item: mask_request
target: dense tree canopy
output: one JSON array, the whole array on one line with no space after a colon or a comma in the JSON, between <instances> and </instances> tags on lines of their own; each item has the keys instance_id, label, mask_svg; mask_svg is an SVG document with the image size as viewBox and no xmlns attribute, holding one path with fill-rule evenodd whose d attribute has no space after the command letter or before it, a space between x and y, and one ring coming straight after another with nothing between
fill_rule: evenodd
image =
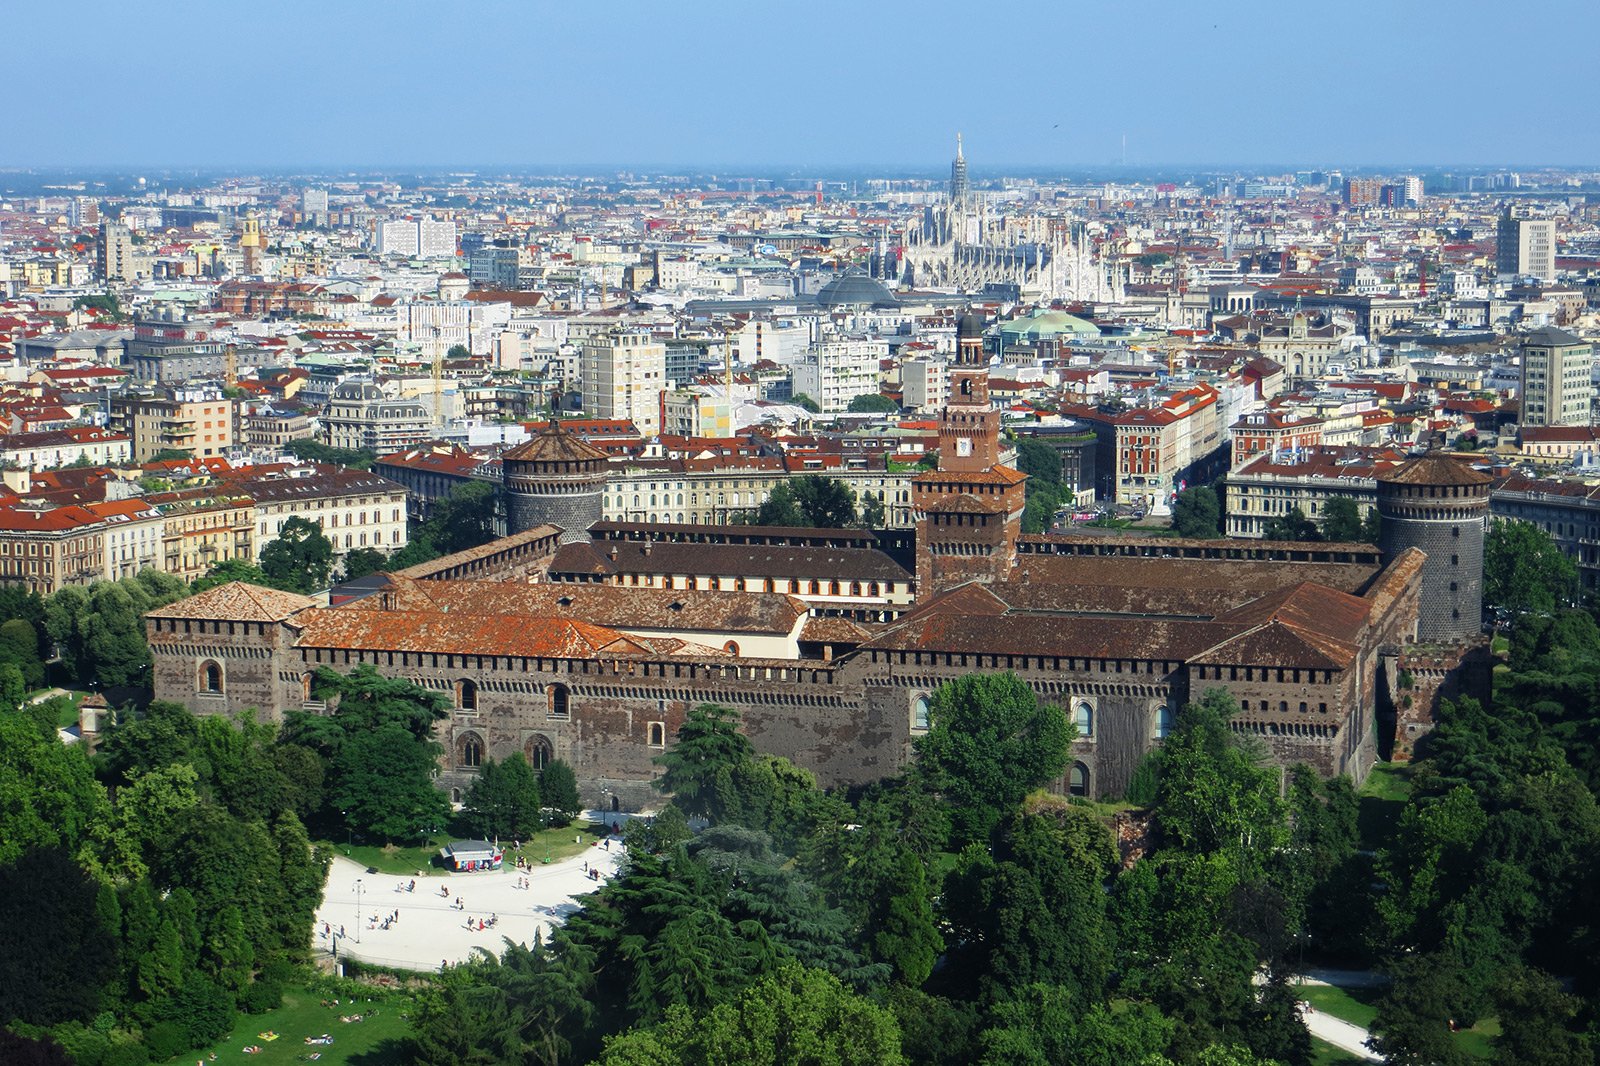
<instances>
[{"instance_id":1,"label":"dense tree canopy","mask_svg":"<svg viewBox=\"0 0 1600 1066\"><path fill-rule=\"evenodd\" d=\"M1215 490L1207 486L1194 486L1179 493L1173 506L1172 527L1180 536L1204 539L1213 539L1222 535L1222 518L1220 501Z\"/></svg>"},{"instance_id":2,"label":"dense tree canopy","mask_svg":"<svg viewBox=\"0 0 1600 1066\"><path fill-rule=\"evenodd\" d=\"M1576 566L1547 533L1532 523L1511 519L1498 519L1490 523L1484 545L1484 607L1503 611L1508 620L1530 615L1547 615L1572 604L1578 594L1578 576Z\"/></svg>"},{"instance_id":3,"label":"dense tree canopy","mask_svg":"<svg viewBox=\"0 0 1600 1066\"><path fill-rule=\"evenodd\" d=\"M847 528L858 524L854 490L841 481L823 476L806 474L790 478L777 484L757 510L754 521L757 525L821 528Z\"/></svg>"},{"instance_id":4,"label":"dense tree canopy","mask_svg":"<svg viewBox=\"0 0 1600 1066\"><path fill-rule=\"evenodd\" d=\"M930 705L930 729L914 743L918 759L932 786L947 798L958 843L986 840L992 827L1028 793L1059 777L1066 770L1068 746L1075 732L1060 708L1040 703L1030 688L1013 674L983 675L975 673L940 687Z\"/></svg>"},{"instance_id":5,"label":"dense tree canopy","mask_svg":"<svg viewBox=\"0 0 1600 1066\"><path fill-rule=\"evenodd\" d=\"M285 521L276 538L265 545L260 551L260 568L272 587L303 594L326 588L332 567L333 547L319 525L295 515Z\"/></svg>"}]
</instances>

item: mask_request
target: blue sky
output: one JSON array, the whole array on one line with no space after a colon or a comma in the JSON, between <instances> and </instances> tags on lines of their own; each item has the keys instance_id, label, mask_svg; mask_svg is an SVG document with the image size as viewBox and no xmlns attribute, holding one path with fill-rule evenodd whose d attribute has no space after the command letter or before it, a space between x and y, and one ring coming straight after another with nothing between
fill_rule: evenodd
<instances>
[{"instance_id":1,"label":"blue sky","mask_svg":"<svg viewBox=\"0 0 1600 1066\"><path fill-rule=\"evenodd\" d=\"M723 2L387 0L47 3L18 1L4 15L6 80L17 90L0 113L0 165L350 166L611 164L645 166L927 169L944 167L960 129L975 169L1060 169L1118 163L1143 164L1600 164L1588 51L1600 29L1597 0L1538 0L1512 5L1475 0L1215 3L1144 2ZM1525 59L1500 62L1496 48L1526 49Z\"/></svg>"}]
</instances>

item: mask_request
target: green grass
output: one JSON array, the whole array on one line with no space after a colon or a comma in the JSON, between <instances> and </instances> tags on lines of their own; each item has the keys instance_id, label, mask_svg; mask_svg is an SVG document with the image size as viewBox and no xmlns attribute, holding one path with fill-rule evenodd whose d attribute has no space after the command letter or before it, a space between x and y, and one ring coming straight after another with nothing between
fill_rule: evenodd
<instances>
[{"instance_id":1,"label":"green grass","mask_svg":"<svg viewBox=\"0 0 1600 1066\"><path fill-rule=\"evenodd\" d=\"M1369 1030L1376 1016L1376 1005L1382 994L1382 988L1345 988L1322 985L1300 985L1298 989L1299 998L1309 1003L1318 1011ZM1487 1059L1491 1056L1490 1040L1501 1032L1497 1017L1482 1018L1471 1028L1454 1033L1454 1037L1461 1050L1473 1057ZM1340 1060L1331 1058L1325 1063L1319 1058L1314 1060L1322 1066L1337 1066ZM1330 1047L1336 1055L1341 1053Z\"/></svg>"},{"instance_id":2,"label":"green grass","mask_svg":"<svg viewBox=\"0 0 1600 1066\"><path fill-rule=\"evenodd\" d=\"M1312 1037L1312 1066L1366 1066L1367 1061L1352 1055L1316 1037Z\"/></svg>"},{"instance_id":3,"label":"green grass","mask_svg":"<svg viewBox=\"0 0 1600 1066\"><path fill-rule=\"evenodd\" d=\"M1408 764L1380 762L1373 767L1359 793L1358 827L1361 849L1374 851L1384 846L1390 839L1398 822L1409 793L1410 768Z\"/></svg>"},{"instance_id":4,"label":"green grass","mask_svg":"<svg viewBox=\"0 0 1600 1066\"><path fill-rule=\"evenodd\" d=\"M282 1007L262 1015L241 1015L231 1034L212 1050L189 1053L192 1057L209 1062L209 1054L215 1052L217 1064L246 1064L250 1066L303 1066L309 1053L322 1053L315 1066L398 1066L405 1061L403 1043L408 1027L402 1014L409 1012L408 999L395 997L369 1003L323 1007L321 995L303 990L286 993ZM335 1039L333 1045L307 1045L304 1038L327 1033ZM341 1023L340 1015L362 1013L362 1022ZM268 1030L280 1034L276 1041L264 1041L257 1035ZM260 1046L261 1052L245 1056L242 1049L247 1046ZM184 1063L189 1056L180 1056L177 1061Z\"/></svg>"},{"instance_id":5,"label":"green grass","mask_svg":"<svg viewBox=\"0 0 1600 1066\"><path fill-rule=\"evenodd\" d=\"M1302 1000L1311 1004L1317 1011L1366 1029L1370 1028L1376 1014L1376 1002L1381 993L1381 989L1355 988L1349 989L1326 985L1308 985L1300 985L1297 992Z\"/></svg>"},{"instance_id":6,"label":"green grass","mask_svg":"<svg viewBox=\"0 0 1600 1066\"><path fill-rule=\"evenodd\" d=\"M323 840L321 845L381 873L401 875L444 872L432 865L439 848L453 840L463 839L461 834L437 833L421 844L407 846L366 844ZM548 856L553 863L578 854L606 834L598 823L580 821L563 828L543 831L524 841L520 853L512 850L509 841L505 841L508 864L514 864L518 854L531 863L538 865Z\"/></svg>"}]
</instances>

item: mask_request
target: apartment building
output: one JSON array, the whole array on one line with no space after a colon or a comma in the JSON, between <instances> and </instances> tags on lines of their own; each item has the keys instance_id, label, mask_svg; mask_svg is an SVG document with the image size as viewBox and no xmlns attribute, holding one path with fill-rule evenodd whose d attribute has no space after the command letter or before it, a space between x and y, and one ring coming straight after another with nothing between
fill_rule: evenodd
<instances>
[{"instance_id":1,"label":"apartment building","mask_svg":"<svg viewBox=\"0 0 1600 1066\"><path fill-rule=\"evenodd\" d=\"M1262 538L1268 521L1285 516L1296 509L1319 524L1330 500L1337 497L1353 499L1363 520L1376 505L1377 475L1404 462L1404 453L1388 449L1340 447L1314 445L1295 453L1271 452L1260 454L1230 472L1227 478L1226 534L1231 537Z\"/></svg>"},{"instance_id":2,"label":"apartment building","mask_svg":"<svg viewBox=\"0 0 1600 1066\"><path fill-rule=\"evenodd\" d=\"M183 451L196 458L222 457L234 446L234 402L215 389L170 389L163 394L113 397L110 409L111 427L131 436L133 462L144 463L165 450Z\"/></svg>"},{"instance_id":3,"label":"apartment building","mask_svg":"<svg viewBox=\"0 0 1600 1066\"><path fill-rule=\"evenodd\" d=\"M373 548L392 553L407 544L407 493L403 486L371 472L318 465L308 465L254 477L228 479L228 491L254 501L252 559L258 562L263 548L280 534L283 526L290 518L299 517L319 526L332 544L337 558L356 548Z\"/></svg>"},{"instance_id":4,"label":"apartment building","mask_svg":"<svg viewBox=\"0 0 1600 1066\"><path fill-rule=\"evenodd\" d=\"M101 578L105 559L104 535L105 524L101 517L81 506L52 507L27 501L0 508L0 583L20 585L41 595L49 595L69 585L87 585Z\"/></svg>"},{"instance_id":5,"label":"apartment building","mask_svg":"<svg viewBox=\"0 0 1600 1066\"><path fill-rule=\"evenodd\" d=\"M75 464L100 466L117 465L128 462L132 454L132 441L129 435L102 428L81 426L41 432L19 433L0 436L0 464L32 471L42 470Z\"/></svg>"},{"instance_id":6,"label":"apartment building","mask_svg":"<svg viewBox=\"0 0 1600 1066\"><path fill-rule=\"evenodd\" d=\"M1591 412L1595 389L1591 374L1593 347L1577 336L1553 326L1545 326L1526 335L1521 344L1522 355L1520 392L1522 424L1530 427L1587 426L1592 422Z\"/></svg>"},{"instance_id":7,"label":"apartment building","mask_svg":"<svg viewBox=\"0 0 1600 1066\"><path fill-rule=\"evenodd\" d=\"M583 407L587 418L630 419L646 437L661 433L661 395L666 387L666 347L645 330L616 329L590 338L584 343L579 360L579 374Z\"/></svg>"},{"instance_id":8,"label":"apartment building","mask_svg":"<svg viewBox=\"0 0 1600 1066\"><path fill-rule=\"evenodd\" d=\"M888 355L888 341L860 338L835 338L821 341L813 345L806 359L793 367L793 393L810 396L818 405L823 414L847 412L851 400L863 395L876 395L879 391L880 364Z\"/></svg>"}]
</instances>

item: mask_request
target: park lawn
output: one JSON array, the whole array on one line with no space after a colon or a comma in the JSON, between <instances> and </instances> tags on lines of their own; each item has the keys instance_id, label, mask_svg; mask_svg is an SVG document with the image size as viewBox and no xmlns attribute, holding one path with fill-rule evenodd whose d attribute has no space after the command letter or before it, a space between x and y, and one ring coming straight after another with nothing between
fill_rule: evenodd
<instances>
[{"instance_id":1,"label":"park lawn","mask_svg":"<svg viewBox=\"0 0 1600 1066\"><path fill-rule=\"evenodd\" d=\"M1376 1014L1376 1001L1382 990L1369 988L1353 988L1349 989L1328 985L1301 984L1297 989L1300 1000L1310 1003L1317 1011L1369 1030Z\"/></svg>"},{"instance_id":2,"label":"park lawn","mask_svg":"<svg viewBox=\"0 0 1600 1066\"><path fill-rule=\"evenodd\" d=\"M405 1061L403 1042L409 1029L402 1015L409 1012L409 1000L396 996L357 1005L321 1007L322 995L304 990L287 992L280 1008L258 1015L241 1015L231 1034L209 1052L190 1052L193 1057L210 1062L209 1053L214 1052L216 1066L304 1066L306 1055L321 1052L315 1066L398 1066ZM333 1045L307 1045L304 1038L327 1033L335 1039ZM342 1023L339 1016L356 1012L365 1016L361 1022ZM257 1035L268 1030L280 1034L278 1039L268 1042ZM253 1045L263 1048L260 1053L245 1055L242 1048Z\"/></svg>"},{"instance_id":3,"label":"park lawn","mask_svg":"<svg viewBox=\"0 0 1600 1066\"><path fill-rule=\"evenodd\" d=\"M1299 985L1298 994L1301 999L1310 1003L1319 1011L1369 1030L1376 1016L1376 1004L1383 991L1378 988L1343 988L1325 985ZM1486 1059L1491 1056L1491 1039L1500 1033L1500 1025L1497 1018L1480 1018L1472 1028L1456 1032L1455 1039L1462 1050L1472 1057Z\"/></svg>"},{"instance_id":4,"label":"park lawn","mask_svg":"<svg viewBox=\"0 0 1600 1066\"><path fill-rule=\"evenodd\" d=\"M1367 1066L1368 1061L1355 1056L1313 1036L1311 1066Z\"/></svg>"},{"instance_id":5,"label":"park lawn","mask_svg":"<svg viewBox=\"0 0 1600 1066\"><path fill-rule=\"evenodd\" d=\"M366 844L352 845L335 841L322 841L320 846L383 873L397 875L442 874L446 871L432 865L439 849L453 840L463 839L461 835L441 832L420 844L404 846ZM520 854L527 862L538 865L547 857L553 862L579 854L606 835L598 822L576 821L564 828L545 830L524 841ZM507 864L514 864L517 853L512 851L507 841Z\"/></svg>"}]
</instances>

